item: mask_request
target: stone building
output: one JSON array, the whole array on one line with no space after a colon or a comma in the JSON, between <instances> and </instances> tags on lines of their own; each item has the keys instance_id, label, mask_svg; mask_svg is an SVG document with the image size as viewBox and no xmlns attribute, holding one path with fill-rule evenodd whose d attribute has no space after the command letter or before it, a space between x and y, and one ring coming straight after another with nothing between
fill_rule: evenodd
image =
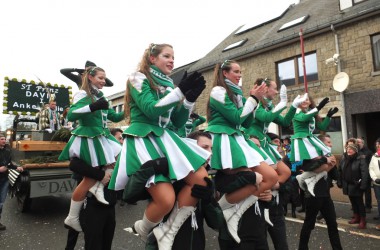
<instances>
[{"instance_id":1,"label":"stone building","mask_svg":"<svg viewBox=\"0 0 380 250\"><path fill-rule=\"evenodd\" d=\"M287 85L289 103L297 95L305 92L304 77L302 59L302 50L300 44L300 31L302 27L308 92L317 103L325 97L330 97L330 101L320 114L323 118L326 114L329 108L338 107L339 111L334 117L328 132L332 137L336 147L335 152L343 152L343 142L350 137L363 137L371 148L375 141L380 135L377 122L380 121L380 68L380 0L301 0L298 4L292 5L277 16L272 16L260 23L243 25L235 30L204 57L197 61L173 70L173 80L178 81L184 72L201 71L207 81L207 88L196 102L196 112L202 115L206 115L206 107L212 85L213 69L216 63L221 63L225 60L230 59L237 60L242 68L242 83L243 93L247 93L255 80L260 77L268 77L276 80L279 86L283 84ZM339 92L334 89L333 79L340 72L345 72L349 77L349 84L343 92ZM293 132L289 129L273 127L272 129L283 137Z\"/></svg>"}]
</instances>

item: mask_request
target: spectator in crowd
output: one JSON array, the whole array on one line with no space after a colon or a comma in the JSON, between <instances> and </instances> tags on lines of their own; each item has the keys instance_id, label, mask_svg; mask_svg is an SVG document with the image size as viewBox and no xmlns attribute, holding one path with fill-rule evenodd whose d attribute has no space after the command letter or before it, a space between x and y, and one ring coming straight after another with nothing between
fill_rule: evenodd
<instances>
[{"instance_id":1,"label":"spectator in crowd","mask_svg":"<svg viewBox=\"0 0 380 250\"><path fill-rule=\"evenodd\" d=\"M11 150L9 146L7 146L6 142L6 138L4 134L0 134L0 231L2 230L6 230L6 226L1 223L1 217L3 206L7 196L9 184L8 179L8 169L14 169L18 171L18 172L22 172L24 168L16 166L12 163L11 152Z\"/></svg>"},{"instance_id":2,"label":"spectator in crowd","mask_svg":"<svg viewBox=\"0 0 380 250\"><path fill-rule=\"evenodd\" d=\"M366 229L366 212L363 199L363 194L367 187L368 180L369 176L368 171L365 160L365 156L358 153L359 148L356 140L352 140L355 142L347 142L346 151L343 155L338 168L339 176L337 183L339 187L343 189L343 194L348 195L354 214L352 219L347 223L352 224L359 224L358 229Z\"/></svg>"},{"instance_id":3,"label":"spectator in crowd","mask_svg":"<svg viewBox=\"0 0 380 250\"><path fill-rule=\"evenodd\" d=\"M366 165L368 168L373 154L371 150L365 145L365 143L364 139L360 138L357 138L357 143L359 147L359 154L363 154L365 157ZM366 212L367 213L371 213L372 205L372 199L371 184L371 180L369 177L368 180L367 187L364 193Z\"/></svg>"},{"instance_id":4,"label":"spectator in crowd","mask_svg":"<svg viewBox=\"0 0 380 250\"><path fill-rule=\"evenodd\" d=\"M65 129L73 130L74 126L73 127L73 122L69 121L67 117L67 115L70 109L70 106L66 106L65 105L64 110L60 118L60 124L62 128L67 128Z\"/></svg>"},{"instance_id":5,"label":"spectator in crowd","mask_svg":"<svg viewBox=\"0 0 380 250\"><path fill-rule=\"evenodd\" d=\"M378 138L375 143L376 148L376 152L372 157L370 162L369 169L370 178L372 181L376 199L377 201L377 207L378 209L377 214L374 219L379 220L380 218L380 138ZM380 224L375 227L375 228L380 231Z\"/></svg>"},{"instance_id":6,"label":"spectator in crowd","mask_svg":"<svg viewBox=\"0 0 380 250\"><path fill-rule=\"evenodd\" d=\"M291 146L290 137L286 137L283 139L282 148L283 146L284 155L288 154L290 152L291 148Z\"/></svg>"},{"instance_id":7,"label":"spectator in crowd","mask_svg":"<svg viewBox=\"0 0 380 250\"><path fill-rule=\"evenodd\" d=\"M53 96L52 96L49 101L49 107L42 110L40 115L39 118L40 130L45 130L51 133L52 131L56 131L60 129L61 128L60 121L60 114L57 110L57 105L56 101Z\"/></svg>"}]
</instances>

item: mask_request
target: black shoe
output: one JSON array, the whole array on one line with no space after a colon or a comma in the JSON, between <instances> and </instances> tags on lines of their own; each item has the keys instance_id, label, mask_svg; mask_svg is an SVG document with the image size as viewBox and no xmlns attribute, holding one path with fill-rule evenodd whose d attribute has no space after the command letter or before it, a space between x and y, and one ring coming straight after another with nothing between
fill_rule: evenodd
<instances>
[{"instance_id":1,"label":"black shoe","mask_svg":"<svg viewBox=\"0 0 380 250\"><path fill-rule=\"evenodd\" d=\"M4 226L4 225L0 223L0 231L6 230L6 226Z\"/></svg>"},{"instance_id":2,"label":"black shoe","mask_svg":"<svg viewBox=\"0 0 380 250\"><path fill-rule=\"evenodd\" d=\"M306 211L304 210L306 209L302 208L297 211L298 213L302 213Z\"/></svg>"}]
</instances>

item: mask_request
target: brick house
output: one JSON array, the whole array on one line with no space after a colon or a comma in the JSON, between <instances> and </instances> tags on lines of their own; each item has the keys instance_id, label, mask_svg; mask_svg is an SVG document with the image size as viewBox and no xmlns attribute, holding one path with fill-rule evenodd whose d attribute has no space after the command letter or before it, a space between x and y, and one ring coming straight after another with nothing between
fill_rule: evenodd
<instances>
[{"instance_id":1,"label":"brick house","mask_svg":"<svg viewBox=\"0 0 380 250\"><path fill-rule=\"evenodd\" d=\"M206 115L206 105L212 85L213 69L216 63L221 63L227 59L237 60L242 68L242 83L243 93L248 93L255 79L260 77L276 79L278 86L282 83L287 85L289 103L293 100L295 96L304 92L305 88L304 83L299 31L303 30L305 60L308 91L317 103L326 96L330 97L330 101L320 113L322 117L326 115L328 109L337 106L340 110L334 116L328 133L332 136L336 153L343 151L343 142L350 137L363 137L372 150L373 143L380 135L376 122L380 121L380 98L375 98L380 96L380 0L300 0L299 4L291 5L281 14L261 23L238 27L203 58L174 70L172 77L176 83L180 80L185 70L191 71L201 71L207 81L207 88L196 102L196 112L202 115ZM349 86L342 92L334 91L333 80L338 72L346 72L349 77ZM278 133L283 137L293 132L288 129L273 126L271 130ZM339 55L334 61L333 54ZM115 100L115 106L120 104Z\"/></svg>"}]
</instances>

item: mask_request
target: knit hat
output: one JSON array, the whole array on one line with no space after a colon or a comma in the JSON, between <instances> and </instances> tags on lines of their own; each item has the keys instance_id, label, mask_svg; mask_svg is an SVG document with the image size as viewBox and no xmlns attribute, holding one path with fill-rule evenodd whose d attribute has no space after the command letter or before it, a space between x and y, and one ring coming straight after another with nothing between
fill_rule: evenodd
<instances>
[{"instance_id":1,"label":"knit hat","mask_svg":"<svg viewBox=\"0 0 380 250\"><path fill-rule=\"evenodd\" d=\"M354 143L349 143L346 147L347 149L350 148L356 152L358 152L358 145Z\"/></svg>"}]
</instances>

